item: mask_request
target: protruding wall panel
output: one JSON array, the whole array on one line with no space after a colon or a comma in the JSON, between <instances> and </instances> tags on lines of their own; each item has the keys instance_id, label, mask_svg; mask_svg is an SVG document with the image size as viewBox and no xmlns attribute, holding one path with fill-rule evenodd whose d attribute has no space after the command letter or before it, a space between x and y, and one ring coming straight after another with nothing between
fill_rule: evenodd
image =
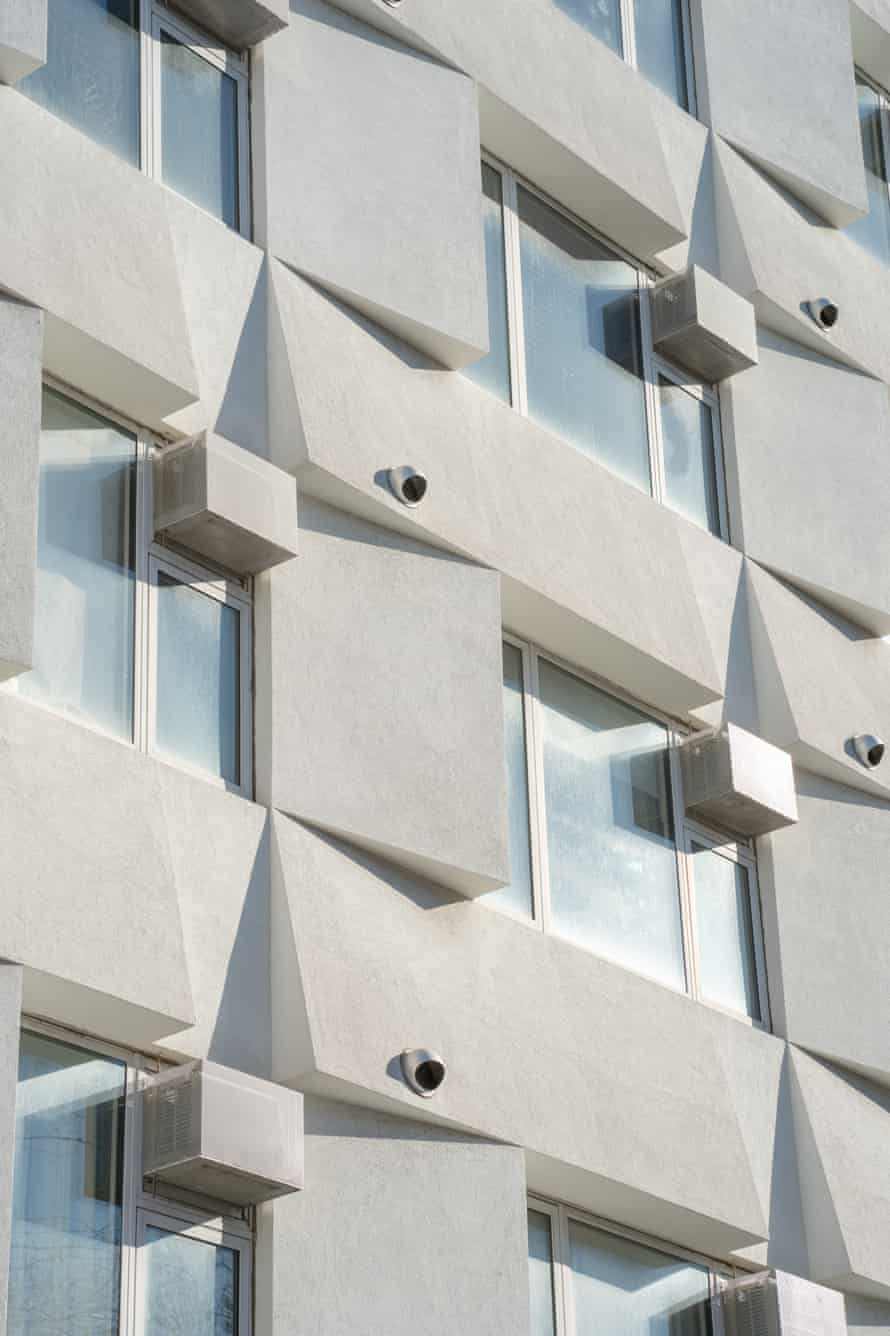
<instances>
[{"instance_id":1,"label":"protruding wall panel","mask_svg":"<svg viewBox=\"0 0 890 1336\"><path fill-rule=\"evenodd\" d=\"M0 298L0 479L0 681L31 667L33 641L41 405L43 318L41 311Z\"/></svg>"}]
</instances>

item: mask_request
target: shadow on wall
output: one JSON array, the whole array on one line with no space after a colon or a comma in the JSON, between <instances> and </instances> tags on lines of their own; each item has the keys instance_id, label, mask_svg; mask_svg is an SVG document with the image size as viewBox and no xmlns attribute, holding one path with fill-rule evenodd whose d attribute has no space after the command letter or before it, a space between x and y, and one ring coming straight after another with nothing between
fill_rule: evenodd
<instances>
[{"instance_id":1,"label":"shadow on wall","mask_svg":"<svg viewBox=\"0 0 890 1336\"><path fill-rule=\"evenodd\" d=\"M215 426L216 433L267 458L269 454L268 408L266 379L269 259L266 255L258 272L254 289L240 334ZM259 403L264 406L264 421L257 422L256 407ZM265 444L263 449L257 448L259 442Z\"/></svg>"}]
</instances>

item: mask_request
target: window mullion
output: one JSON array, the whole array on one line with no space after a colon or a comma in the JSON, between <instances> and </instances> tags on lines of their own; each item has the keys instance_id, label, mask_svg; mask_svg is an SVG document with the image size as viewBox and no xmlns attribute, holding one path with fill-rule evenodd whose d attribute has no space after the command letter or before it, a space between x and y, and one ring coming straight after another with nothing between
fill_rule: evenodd
<instances>
[{"instance_id":1,"label":"window mullion","mask_svg":"<svg viewBox=\"0 0 890 1336\"><path fill-rule=\"evenodd\" d=\"M133 667L134 708L133 742L138 750L147 751L147 704L151 673L150 668L149 601L148 578L149 550L153 535L152 462L150 443L140 434L137 447L136 490L135 576Z\"/></svg>"},{"instance_id":2,"label":"window mullion","mask_svg":"<svg viewBox=\"0 0 890 1336\"><path fill-rule=\"evenodd\" d=\"M140 165L142 172L149 176L154 176L155 146L154 142L155 130L152 114L153 99L152 94L155 61L154 57L152 31L153 11L151 0L139 0L140 38L140 71L139 94L140 126Z\"/></svg>"},{"instance_id":3,"label":"window mullion","mask_svg":"<svg viewBox=\"0 0 890 1336\"><path fill-rule=\"evenodd\" d=\"M634 0L621 0L622 55L625 61L636 69L637 66L637 56L634 9Z\"/></svg>"},{"instance_id":4,"label":"window mullion","mask_svg":"<svg viewBox=\"0 0 890 1336\"><path fill-rule=\"evenodd\" d=\"M680 740L674 732L669 731L668 753L671 785L679 901L687 993L696 998L699 992L694 914L694 895L688 839L685 824L685 811L682 788L682 769L680 764L679 747Z\"/></svg>"},{"instance_id":5,"label":"window mullion","mask_svg":"<svg viewBox=\"0 0 890 1336\"><path fill-rule=\"evenodd\" d=\"M653 498L662 503L665 495L664 462L658 396L657 371L652 341L652 333L650 299L650 279L641 271L638 282L641 348L647 423L650 472L650 484Z\"/></svg>"},{"instance_id":6,"label":"window mullion","mask_svg":"<svg viewBox=\"0 0 890 1336\"><path fill-rule=\"evenodd\" d=\"M539 913L541 926L546 933L551 930L549 864L547 830L543 746L543 724L539 685L538 656L534 647L530 647L528 659L529 663L528 686L531 708L531 733L529 751L532 763L530 773L530 799L533 857L536 861L533 867L536 907Z\"/></svg>"},{"instance_id":7,"label":"window mullion","mask_svg":"<svg viewBox=\"0 0 890 1336\"><path fill-rule=\"evenodd\" d=\"M525 346L518 213L518 189L515 175L507 169L502 169L502 204L508 316L508 337L510 354L511 394L513 407L525 416L528 412L527 385L524 350Z\"/></svg>"},{"instance_id":8,"label":"window mullion","mask_svg":"<svg viewBox=\"0 0 890 1336\"><path fill-rule=\"evenodd\" d=\"M552 1241L554 1264L554 1280L556 1295L557 1336L573 1336L576 1331L576 1322L573 1290L571 1282L571 1245L568 1214L564 1206L559 1205L552 1219L553 1236Z\"/></svg>"}]
</instances>

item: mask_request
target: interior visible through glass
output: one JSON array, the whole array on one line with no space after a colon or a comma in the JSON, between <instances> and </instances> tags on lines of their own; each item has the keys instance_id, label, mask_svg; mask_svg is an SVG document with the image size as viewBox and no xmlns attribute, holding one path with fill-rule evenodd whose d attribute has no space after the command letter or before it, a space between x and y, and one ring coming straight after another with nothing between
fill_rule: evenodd
<instances>
[{"instance_id":1,"label":"interior visible through glass","mask_svg":"<svg viewBox=\"0 0 890 1336\"><path fill-rule=\"evenodd\" d=\"M630 706L542 659L539 663L551 917L556 932L611 959L680 989L686 986L666 729Z\"/></svg>"},{"instance_id":2,"label":"interior visible through glass","mask_svg":"<svg viewBox=\"0 0 890 1336\"><path fill-rule=\"evenodd\" d=\"M708 1001L748 1016L756 1021L762 1020L758 989L749 877L745 867L698 844L693 844L692 851L695 915L698 950L699 983L701 994Z\"/></svg>"},{"instance_id":3,"label":"interior visible through glass","mask_svg":"<svg viewBox=\"0 0 890 1336\"><path fill-rule=\"evenodd\" d=\"M489 335L489 352L484 358L467 366L464 373L506 402L510 402L511 392L502 187L502 179L500 173L483 161L482 168L483 217L487 284Z\"/></svg>"},{"instance_id":4,"label":"interior visible through glass","mask_svg":"<svg viewBox=\"0 0 890 1336\"><path fill-rule=\"evenodd\" d=\"M556 7L598 39L604 42L619 55L622 51L622 41L620 11L620 0L554 0Z\"/></svg>"},{"instance_id":5,"label":"interior visible through glass","mask_svg":"<svg viewBox=\"0 0 890 1336\"><path fill-rule=\"evenodd\" d=\"M237 85L234 79L162 30L160 36L162 144L161 160L163 181L234 229L238 227L238 152Z\"/></svg>"},{"instance_id":6,"label":"interior visible through glass","mask_svg":"<svg viewBox=\"0 0 890 1336\"><path fill-rule=\"evenodd\" d=\"M145 1313L143 1336L239 1336L239 1275L237 1250L146 1224L139 1262L145 1269Z\"/></svg>"},{"instance_id":7,"label":"interior visible through glass","mask_svg":"<svg viewBox=\"0 0 890 1336\"><path fill-rule=\"evenodd\" d=\"M194 589L160 569L157 580L157 691L155 747L158 751L213 774L236 786L240 781L240 611Z\"/></svg>"},{"instance_id":8,"label":"interior visible through glass","mask_svg":"<svg viewBox=\"0 0 890 1336\"><path fill-rule=\"evenodd\" d=\"M487 902L501 905L529 918L533 917L533 903L529 823L529 805L524 708L524 691L522 653L515 646L503 643L503 696L511 874L510 885L490 894Z\"/></svg>"},{"instance_id":9,"label":"interior visible through glass","mask_svg":"<svg viewBox=\"0 0 890 1336\"><path fill-rule=\"evenodd\" d=\"M518 193L525 354L529 415L643 490L650 491L649 452L642 365L637 274L632 266L611 254L606 248L522 186Z\"/></svg>"},{"instance_id":10,"label":"interior visible through glass","mask_svg":"<svg viewBox=\"0 0 890 1336\"><path fill-rule=\"evenodd\" d=\"M133 734L133 685L135 598L136 444L133 436L97 414L51 390L44 389L41 433L37 571L33 669L18 679L17 690L129 741Z\"/></svg>"},{"instance_id":11,"label":"interior visible through glass","mask_svg":"<svg viewBox=\"0 0 890 1336\"><path fill-rule=\"evenodd\" d=\"M16 1106L15 1155L9 1285L8 1336L116 1336L119 1324L121 1216L126 1069L125 1064L25 1030L21 1035Z\"/></svg>"},{"instance_id":12,"label":"interior visible through glass","mask_svg":"<svg viewBox=\"0 0 890 1336\"><path fill-rule=\"evenodd\" d=\"M845 230L856 242L884 264L890 264L890 196L888 192L887 173L882 130L883 113L880 98L871 86L860 79L857 83L858 110L869 203L868 214L849 225Z\"/></svg>"},{"instance_id":13,"label":"interior visible through glass","mask_svg":"<svg viewBox=\"0 0 890 1336\"><path fill-rule=\"evenodd\" d=\"M528 1210L529 1295L530 1301L530 1336L555 1336L555 1313L551 1224L550 1217L542 1212Z\"/></svg>"},{"instance_id":14,"label":"interior visible through glass","mask_svg":"<svg viewBox=\"0 0 890 1336\"><path fill-rule=\"evenodd\" d=\"M689 110L689 91L687 82L683 26L683 0L634 0L634 24L637 66L641 73L684 109Z\"/></svg>"},{"instance_id":15,"label":"interior visible through glass","mask_svg":"<svg viewBox=\"0 0 890 1336\"><path fill-rule=\"evenodd\" d=\"M672 509L720 537L720 522L715 451L713 412L709 405L661 375L658 382L665 478L665 500Z\"/></svg>"},{"instance_id":16,"label":"interior visible through glass","mask_svg":"<svg viewBox=\"0 0 890 1336\"><path fill-rule=\"evenodd\" d=\"M138 165L140 154L140 45L138 0L52 0L47 11L47 63L20 81L17 89L132 164Z\"/></svg>"}]
</instances>

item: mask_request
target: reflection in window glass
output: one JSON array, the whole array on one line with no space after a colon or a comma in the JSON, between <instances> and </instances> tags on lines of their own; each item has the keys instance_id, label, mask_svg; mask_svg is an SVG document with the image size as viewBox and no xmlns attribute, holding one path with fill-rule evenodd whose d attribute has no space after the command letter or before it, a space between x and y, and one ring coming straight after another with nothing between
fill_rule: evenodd
<instances>
[{"instance_id":1,"label":"reflection in window glass","mask_svg":"<svg viewBox=\"0 0 890 1336\"><path fill-rule=\"evenodd\" d=\"M15 1156L9 1286L8 1334L14 1336L117 1336L119 1308L123 1130L126 1070L124 1064L37 1034L21 1033L17 1094Z\"/></svg>"},{"instance_id":2,"label":"reflection in window glass","mask_svg":"<svg viewBox=\"0 0 890 1336\"><path fill-rule=\"evenodd\" d=\"M701 994L706 1000L746 1015L757 1021L762 1019L758 993L749 878L746 868L699 845L693 845L693 876L696 926L699 950L699 973Z\"/></svg>"},{"instance_id":3,"label":"reflection in window glass","mask_svg":"<svg viewBox=\"0 0 890 1336\"><path fill-rule=\"evenodd\" d=\"M530 1325L531 1336L555 1336L555 1313L551 1227L550 1217L542 1212L528 1210Z\"/></svg>"},{"instance_id":4,"label":"reflection in window glass","mask_svg":"<svg viewBox=\"0 0 890 1336\"><path fill-rule=\"evenodd\" d=\"M484 235L487 282L489 333L489 352L484 358L467 366L464 373L506 402L510 402L511 396L503 208L501 174L487 164L482 163L482 178Z\"/></svg>"},{"instance_id":5,"label":"reflection in window glass","mask_svg":"<svg viewBox=\"0 0 890 1336\"><path fill-rule=\"evenodd\" d=\"M571 1275L577 1333L606 1333L610 1336L710 1336L709 1274L705 1268L688 1264L626 1239L570 1221Z\"/></svg>"},{"instance_id":6,"label":"reflection in window glass","mask_svg":"<svg viewBox=\"0 0 890 1336\"><path fill-rule=\"evenodd\" d=\"M121 738L133 738L133 649L135 593L135 515L136 443L133 437L105 419L48 389L44 391L41 440L37 575L33 670L18 678L18 691L89 721Z\"/></svg>"},{"instance_id":7,"label":"reflection in window glass","mask_svg":"<svg viewBox=\"0 0 890 1336\"><path fill-rule=\"evenodd\" d=\"M519 187L518 202L528 403L529 415L646 492L650 490L648 441L642 368L636 271L531 193Z\"/></svg>"},{"instance_id":8,"label":"reflection in window glass","mask_svg":"<svg viewBox=\"0 0 890 1336\"><path fill-rule=\"evenodd\" d=\"M136 166L139 161L139 80L140 44L137 0L51 0L48 15L46 64L19 82L19 90L102 145Z\"/></svg>"},{"instance_id":9,"label":"reflection in window glass","mask_svg":"<svg viewBox=\"0 0 890 1336\"><path fill-rule=\"evenodd\" d=\"M634 0L634 17L637 66L641 73L684 109L689 109L689 92L687 85L683 27L682 0Z\"/></svg>"},{"instance_id":10,"label":"reflection in window glass","mask_svg":"<svg viewBox=\"0 0 890 1336\"><path fill-rule=\"evenodd\" d=\"M240 783L240 700L239 611L159 571L157 583L157 639L158 643L156 733L156 750L236 784Z\"/></svg>"},{"instance_id":11,"label":"reflection in window glass","mask_svg":"<svg viewBox=\"0 0 890 1336\"><path fill-rule=\"evenodd\" d=\"M658 382L663 444L665 487L665 500L672 509L720 537L720 523L713 418L711 407L661 375Z\"/></svg>"},{"instance_id":12,"label":"reflection in window glass","mask_svg":"<svg viewBox=\"0 0 890 1336\"><path fill-rule=\"evenodd\" d=\"M503 649L503 690L511 875L511 884L489 895L488 902L501 905L529 918L533 917L533 905L529 821L529 806L523 693L524 689L522 655L519 649L504 642Z\"/></svg>"},{"instance_id":13,"label":"reflection in window glass","mask_svg":"<svg viewBox=\"0 0 890 1336\"><path fill-rule=\"evenodd\" d=\"M868 191L869 211L866 216L849 225L845 230L860 245L884 264L890 264L890 195L888 195L887 170L883 143L881 99L872 88L861 80L857 80L857 90L860 128Z\"/></svg>"},{"instance_id":14,"label":"reflection in window glass","mask_svg":"<svg viewBox=\"0 0 890 1336\"><path fill-rule=\"evenodd\" d=\"M682 990L685 980L666 730L631 707L542 659L539 663L544 763L544 780L553 930L607 957Z\"/></svg>"},{"instance_id":15,"label":"reflection in window glass","mask_svg":"<svg viewBox=\"0 0 890 1336\"><path fill-rule=\"evenodd\" d=\"M604 42L616 53L622 54L622 42L620 12L620 0L554 0L556 6L595 37Z\"/></svg>"},{"instance_id":16,"label":"reflection in window glass","mask_svg":"<svg viewBox=\"0 0 890 1336\"><path fill-rule=\"evenodd\" d=\"M147 1225L140 1261L145 1268L145 1317L144 1336L239 1336L238 1254L236 1250Z\"/></svg>"},{"instance_id":17,"label":"reflection in window glass","mask_svg":"<svg viewBox=\"0 0 890 1336\"><path fill-rule=\"evenodd\" d=\"M233 228L238 228L238 141L236 81L162 30L160 34L162 126L162 170L164 182Z\"/></svg>"}]
</instances>

